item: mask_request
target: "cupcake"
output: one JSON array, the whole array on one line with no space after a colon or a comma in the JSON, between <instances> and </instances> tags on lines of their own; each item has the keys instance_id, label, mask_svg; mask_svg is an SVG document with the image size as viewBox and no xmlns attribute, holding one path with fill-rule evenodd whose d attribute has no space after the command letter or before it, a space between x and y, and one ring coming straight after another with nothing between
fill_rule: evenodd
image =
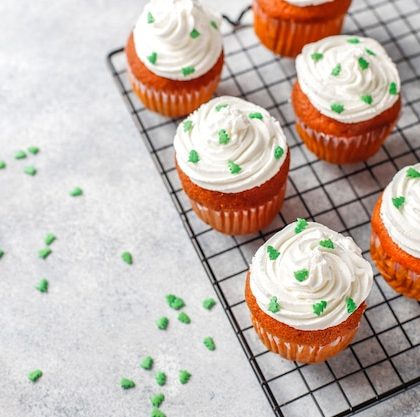
<instances>
[{"instance_id":1,"label":"cupcake","mask_svg":"<svg viewBox=\"0 0 420 417\"><path fill-rule=\"evenodd\" d=\"M297 79L292 92L292 102L296 116L296 129L308 148L320 158L333 163L342 164L364 161L376 153L396 124L401 109L400 88L400 78L396 67L380 44L373 39L341 35L327 38L312 44L306 45L296 61Z\"/></svg>"},{"instance_id":2,"label":"cupcake","mask_svg":"<svg viewBox=\"0 0 420 417\"><path fill-rule=\"evenodd\" d=\"M372 287L373 273L370 264L362 257L361 250L350 237L346 237L320 224L298 219L295 223L289 225L269 239L255 254L246 281L245 298L250 311L253 325L260 338L267 348L287 359L305 363L316 363L327 359L343 350L352 340L359 326L366 305L365 301Z\"/></svg>"},{"instance_id":3,"label":"cupcake","mask_svg":"<svg viewBox=\"0 0 420 417\"><path fill-rule=\"evenodd\" d=\"M408 297L420 300L420 163L404 168L397 173L378 200L373 212L371 226L371 243L370 247L371 255L379 271L391 287L396 291Z\"/></svg>"},{"instance_id":4,"label":"cupcake","mask_svg":"<svg viewBox=\"0 0 420 417\"><path fill-rule=\"evenodd\" d=\"M254 0L253 4L254 18L254 30L263 44L272 51L283 56L295 57L307 43L313 42L328 36L340 34L344 19L352 0Z\"/></svg>"},{"instance_id":5,"label":"cupcake","mask_svg":"<svg viewBox=\"0 0 420 417\"><path fill-rule=\"evenodd\" d=\"M290 155L285 136L278 122L264 109L254 104L238 98L226 96L216 98L202 106L179 125L174 142L176 157L176 167L184 190L190 200L193 209L199 218L220 232L234 235L252 233L268 225L281 208L284 198L290 159Z\"/></svg>"},{"instance_id":6,"label":"cupcake","mask_svg":"<svg viewBox=\"0 0 420 417\"><path fill-rule=\"evenodd\" d=\"M197 0L151 0L146 6L129 38L125 49L128 62L128 71L133 90L139 97L147 108L169 117L185 116L196 109L211 98L219 82L224 60L220 29L221 17L204 6Z\"/></svg>"}]
</instances>

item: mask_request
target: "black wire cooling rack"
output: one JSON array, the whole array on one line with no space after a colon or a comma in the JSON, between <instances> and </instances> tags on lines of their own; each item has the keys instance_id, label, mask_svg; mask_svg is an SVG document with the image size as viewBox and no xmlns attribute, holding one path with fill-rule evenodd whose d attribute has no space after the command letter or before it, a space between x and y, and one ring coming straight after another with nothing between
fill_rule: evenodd
<instances>
[{"instance_id":1,"label":"black wire cooling rack","mask_svg":"<svg viewBox=\"0 0 420 417\"><path fill-rule=\"evenodd\" d=\"M303 146L294 129L294 118L289 99L295 73L293 60L275 57L258 42L250 25L243 24L242 20L249 17L247 7L235 21L226 17L229 28L224 34L225 68L217 94L239 96L265 107L281 122L291 147L292 163L285 202L282 211L269 227L256 234L243 237L225 236L214 231L196 218L181 188L175 169L172 141L179 120L169 119L146 110L133 93L128 80L123 48L111 52L108 57L108 64L116 83L164 182L191 240L255 374L276 416L344 416L369 407L420 382L420 304L398 295L376 274L373 290L368 299L369 305L356 338L346 350L336 357L322 364L306 365L287 361L266 350L253 330L243 296L245 277L250 260L258 247L274 233L299 216L323 223L336 230L353 237L369 260L370 215L377 198L398 169L420 160L420 0L354 0L343 32L376 38L384 46L398 65L402 80L404 107L398 126L381 150L367 162L344 166L335 166L318 160Z\"/></svg>"}]
</instances>

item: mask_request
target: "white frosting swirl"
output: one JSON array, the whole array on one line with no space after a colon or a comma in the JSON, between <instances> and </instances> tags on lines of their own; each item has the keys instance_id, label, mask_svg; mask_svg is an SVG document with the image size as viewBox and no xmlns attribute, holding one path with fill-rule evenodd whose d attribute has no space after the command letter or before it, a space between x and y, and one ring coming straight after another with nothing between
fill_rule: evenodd
<instances>
[{"instance_id":1,"label":"white frosting swirl","mask_svg":"<svg viewBox=\"0 0 420 417\"><path fill-rule=\"evenodd\" d=\"M313 6L322 4L334 1L335 0L284 0L288 3L296 6L299 7Z\"/></svg>"},{"instance_id":2,"label":"white frosting swirl","mask_svg":"<svg viewBox=\"0 0 420 417\"><path fill-rule=\"evenodd\" d=\"M250 287L260 308L267 314L279 321L297 329L306 330L316 330L325 329L339 324L349 317L347 302L349 296L354 301L355 308L361 305L370 292L373 280L373 273L370 264L362 257L361 250L350 237L346 237L318 223L308 222L307 227L299 233L295 232L296 223L290 224L267 241L257 252L252 261ZM276 314L268 310L272 296L276 296L281 309ZM313 305L326 300L326 308L319 316L315 314ZM273 247L281 253L276 260L271 260L267 252L268 245ZM307 278L301 282L296 279L294 273L304 269L308 271ZM331 239L335 248L329 249L321 246L319 241Z\"/></svg>"},{"instance_id":3,"label":"white frosting swirl","mask_svg":"<svg viewBox=\"0 0 420 417\"><path fill-rule=\"evenodd\" d=\"M383 223L394 243L398 245L405 252L415 257L420 259L420 178L414 178L408 174L410 168L415 170L420 173L420 162L418 164L401 169L386 188L383 194L380 212L381 218ZM405 199L404 203L398 208L393 204L393 198L398 198L403 196Z\"/></svg>"},{"instance_id":4,"label":"white frosting swirl","mask_svg":"<svg viewBox=\"0 0 420 417\"><path fill-rule=\"evenodd\" d=\"M301 88L313 106L326 116L345 123L355 123L371 119L393 106L399 98L400 80L397 68L381 45L373 39L353 36L341 35L324 38L317 42L306 45L296 60L297 77ZM343 109L338 108L334 111L331 106L335 104L344 107Z\"/></svg>"},{"instance_id":5,"label":"white frosting swirl","mask_svg":"<svg viewBox=\"0 0 420 417\"><path fill-rule=\"evenodd\" d=\"M277 174L285 160L288 149L286 139L279 123L264 109L254 104L235 97L223 96L214 99L204 104L179 125L174 142L177 163L185 174L187 174L192 182L205 189L227 193L235 193L244 191L261 185ZM198 153L199 159L197 163L189 162L189 156L192 149ZM227 143L220 143L220 131L226 132L228 136ZM230 161L240 167L240 172L231 173ZM185 131L184 123L192 123L191 131Z\"/></svg>"},{"instance_id":6,"label":"white frosting swirl","mask_svg":"<svg viewBox=\"0 0 420 417\"><path fill-rule=\"evenodd\" d=\"M174 80L188 80L197 78L209 71L216 63L222 52L222 37L219 29L221 22L221 16L204 6L197 0L151 0L145 7L133 31L136 54L148 69L159 76ZM184 70L188 68L193 68L195 72Z\"/></svg>"}]
</instances>

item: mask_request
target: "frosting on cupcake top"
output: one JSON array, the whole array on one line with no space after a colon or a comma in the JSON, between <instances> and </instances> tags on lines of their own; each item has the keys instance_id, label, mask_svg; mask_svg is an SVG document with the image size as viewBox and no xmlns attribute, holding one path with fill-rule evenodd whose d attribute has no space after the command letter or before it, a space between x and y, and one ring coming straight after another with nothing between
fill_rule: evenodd
<instances>
[{"instance_id":1,"label":"frosting on cupcake top","mask_svg":"<svg viewBox=\"0 0 420 417\"><path fill-rule=\"evenodd\" d=\"M299 85L313 106L324 115L341 122L348 123L356 123L371 119L393 106L398 101L401 84L397 68L381 45L373 39L353 36L340 35L325 38L317 42L306 45L296 60L296 68Z\"/></svg>"},{"instance_id":2,"label":"frosting on cupcake top","mask_svg":"<svg viewBox=\"0 0 420 417\"><path fill-rule=\"evenodd\" d=\"M227 193L235 193L244 191L261 185L277 174L285 160L288 149L286 139L279 123L264 109L254 104L238 98L223 95L204 104L179 125L174 142L177 163L184 173L189 177L192 182L205 189Z\"/></svg>"},{"instance_id":3,"label":"frosting on cupcake top","mask_svg":"<svg viewBox=\"0 0 420 417\"><path fill-rule=\"evenodd\" d=\"M288 3L296 6L299 7L314 6L330 2L335 1L333 0L284 0Z\"/></svg>"},{"instance_id":4,"label":"frosting on cupcake top","mask_svg":"<svg viewBox=\"0 0 420 417\"><path fill-rule=\"evenodd\" d=\"M386 188L383 194L380 212L381 218L383 223L394 243L398 245L405 252L415 257L420 259L420 162L418 164L401 169Z\"/></svg>"},{"instance_id":5,"label":"frosting on cupcake top","mask_svg":"<svg viewBox=\"0 0 420 417\"><path fill-rule=\"evenodd\" d=\"M300 219L289 225L269 239L255 254L250 269L250 288L260 308L267 314L279 321L297 329L306 330L320 330L337 325L346 320L363 302L370 292L373 280L373 273L370 264L362 257L361 250L350 237L346 237L320 224Z\"/></svg>"},{"instance_id":6,"label":"frosting on cupcake top","mask_svg":"<svg viewBox=\"0 0 420 417\"><path fill-rule=\"evenodd\" d=\"M219 29L221 22L221 16L204 6L197 0L151 0L146 4L133 32L136 52L139 58L149 70L159 76L174 80L188 80L197 78L209 71L216 63L222 52L222 38Z\"/></svg>"}]
</instances>

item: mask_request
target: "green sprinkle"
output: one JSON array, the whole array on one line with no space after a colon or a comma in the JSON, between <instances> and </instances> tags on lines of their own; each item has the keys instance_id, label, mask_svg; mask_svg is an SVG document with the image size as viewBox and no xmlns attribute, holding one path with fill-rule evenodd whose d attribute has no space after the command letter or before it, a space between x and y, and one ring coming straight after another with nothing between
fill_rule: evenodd
<instances>
[{"instance_id":1,"label":"green sprinkle","mask_svg":"<svg viewBox=\"0 0 420 417\"><path fill-rule=\"evenodd\" d=\"M26 174L31 176L35 176L37 172L37 169L35 167L31 166L28 166L24 168L24 173L26 173Z\"/></svg>"},{"instance_id":2,"label":"green sprinkle","mask_svg":"<svg viewBox=\"0 0 420 417\"><path fill-rule=\"evenodd\" d=\"M277 259L280 255L280 252L273 247L274 246L269 245L268 247L267 245L267 252L269 256L269 259L273 261Z\"/></svg>"},{"instance_id":3,"label":"green sprinkle","mask_svg":"<svg viewBox=\"0 0 420 417\"><path fill-rule=\"evenodd\" d=\"M147 56L148 61L152 64L156 64L157 60L157 54L156 52L152 52L149 56Z\"/></svg>"},{"instance_id":4,"label":"green sprinkle","mask_svg":"<svg viewBox=\"0 0 420 417\"><path fill-rule=\"evenodd\" d=\"M204 300L202 304L204 309L210 310L215 306L216 302L213 298L208 298Z\"/></svg>"},{"instance_id":5,"label":"green sprinkle","mask_svg":"<svg viewBox=\"0 0 420 417\"><path fill-rule=\"evenodd\" d=\"M392 198L393 205L398 209L399 209L404 205L405 201L406 200L404 196L398 196L400 197L396 197Z\"/></svg>"},{"instance_id":6,"label":"green sprinkle","mask_svg":"<svg viewBox=\"0 0 420 417\"><path fill-rule=\"evenodd\" d=\"M419 171L412 167L409 167L407 171L406 176L410 178L420 178L420 171Z\"/></svg>"},{"instance_id":7,"label":"green sprinkle","mask_svg":"<svg viewBox=\"0 0 420 417\"><path fill-rule=\"evenodd\" d=\"M199 156L198 152L195 150L191 150L189 154L188 162L194 163L194 164L199 162L200 159Z\"/></svg>"},{"instance_id":8,"label":"green sprinkle","mask_svg":"<svg viewBox=\"0 0 420 417\"><path fill-rule=\"evenodd\" d=\"M159 393L159 394L154 395L151 399L152 406L155 407L159 408L165 399L165 397L163 393Z\"/></svg>"},{"instance_id":9,"label":"green sprinkle","mask_svg":"<svg viewBox=\"0 0 420 417\"><path fill-rule=\"evenodd\" d=\"M195 72L195 68L192 66L186 66L188 67L183 67L181 71L182 71L183 76L187 76L193 74Z\"/></svg>"},{"instance_id":10,"label":"green sprinkle","mask_svg":"<svg viewBox=\"0 0 420 417\"><path fill-rule=\"evenodd\" d=\"M178 320L183 323L186 324L190 324L191 322L191 320L189 316L184 312L180 312L178 316Z\"/></svg>"},{"instance_id":11,"label":"green sprinkle","mask_svg":"<svg viewBox=\"0 0 420 417\"><path fill-rule=\"evenodd\" d=\"M274 153L274 158L277 160L281 158L283 156L284 152L283 148L281 146L277 145L275 148Z\"/></svg>"},{"instance_id":12,"label":"green sprinkle","mask_svg":"<svg viewBox=\"0 0 420 417\"><path fill-rule=\"evenodd\" d=\"M281 308L280 304L278 302L277 297L273 296L274 297L271 297L269 304L268 309L270 312L275 313L279 312Z\"/></svg>"},{"instance_id":13,"label":"green sprinkle","mask_svg":"<svg viewBox=\"0 0 420 417\"><path fill-rule=\"evenodd\" d=\"M361 70L366 70L369 66L369 62L367 61L362 57L361 56L358 60L359 66Z\"/></svg>"},{"instance_id":14,"label":"green sprinkle","mask_svg":"<svg viewBox=\"0 0 420 417\"><path fill-rule=\"evenodd\" d=\"M342 67L340 63L339 63L332 69L331 74L333 76L337 76L341 73Z\"/></svg>"},{"instance_id":15,"label":"green sprinkle","mask_svg":"<svg viewBox=\"0 0 420 417\"><path fill-rule=\"evenodd\" d=\"M79 187L75 187L74 189L69 192L70 196L75 197L82 196L83 194L83 190Z\"/></svg>"},{"instance_id":16,"label":"green sprinkle","mask_svg":"<svg viewBox=\"0 0 420 417\"><path fill-rule=\"evenodd\" d=\"M250 113L249 116L250 119L254 119L263 120L263 115L259 112L252 112L254 113Z\"/></svg>"},{"instance_id":17,"label":"green sprinkle","mask_svg":"<svg viewBox=\"0 0 420 417\"><path fill-rule=\"evenodd\" d=\"M152 369L154 361L152 357L151 356L147 356L143 358L140 364L140 367L143 369L148 370Z\"/></svg>"},{"instance_id":18,"label":"green sprinkle","mask_svg":"<svg viewBox=\"0 0 420 417\"><path fill-rule=\"evenodd\" d=\"M28 378L31 382L35 382L40 378L42 377L43 373L40 369L37 369L28 373Z\"/></svg>"},{"instance_id":19,"label":"green sprinkle","mask_svg":"<svg viewBox=\"0 0 420 417\"><path fill-rule=\"evenodd\" d=\"M40 292L42 293L46 293L48 292L48 288L49 284L48 280L44 279L41 279L35 288Z\"/></svg>"},{"instance_id":20,"label":"green sprinkle","mask_svg":"<svg viewBox=\"0 0 420 417\"><path fill-rule=\"evenodd\" d=\"M207 347L208 350L213 351L216 349L216 346L214 341L212 337L207 337L203 340L203 344Z\"/></svg>"},{"instance_id":21,"label":"green sprinkle","mask_svg":"<svg viewBox=\"0 0 420 417\"><path fill-rule=\"evenodd\" d=\"M166 330L168 326L169 322L169 319L166 317L162 317L156 321L157 327L161 330Z\"/></svg>"},{"instance_id":22,"label":"green sprinkle","mask_svg":"<svg viewBox=\"0 0 420 417\"><path fill-rule=\"evenodd\" d=\"M218 133L219 140L219 144L228 144L230 140L230 136L229 135L225 129L221 129Z\"/></svg>"},{"instance_id":23,"label":"green sprinkle","mask_svg":"<svg viewBox=\"0 0 420 417\"><path fill-rule=\"evenodd\" d=\"M305 281L308 277L309 276L309 272L308 269L303 269L294 272L294 276L297 281L301 282Z\"/></svg>"},{"instance_id":24,"label":"green sprinkle","mask_svg":"<svg viewBox=\"0 0 420 417\"><path fill-rule=\"evenodd\" d=\"M155 375L155 379L158 385L163 386L166 384L167 378L166 374L163 372L157 372Z\"/></svg>"},{"instance_id":25,"label":"green sprinkle","mask_svg":"<svg viewBox=\"0 0 420 417\"><path fill-rule=\"evenodd\" d=\"M133 258L131 253L129 252L123 252L121 255L122 260L129 265L132 265L133 263Z\"/></svg>"},{"instance_id":26,"label":"green sprinkle","mask_svg":"<svg viewBox=\"0 0 420 417\"><path fill-rule=\"evenodd\" d=\"M5 253L1 248L0 251L0 260L5 254Z\"/></svg>"},{"instance_id":27,"label":"green sprinkle","mask_svg":"<svg viewBox=\"0 0 420 417\"><path fill-rule=\"evenodd\" d=\"M346 304L348 313L351 314L357 309L357 307L354 301L351 297L347 297L346 300Z\"/></svg>"},{"instance_id":28,"label":"green sprinkle","mask_svg":"<svg viewBox=\"0 0 420 417\"><path fill-rule=\"evenodd\" d=\"M120 386L125 390L131 389L135 387L135 385L134 381L131 380L126 378L122 378L120 382Z\"/></svg>"},{"instance_id":29,"label":"green sprinkle","mask_svg":"<svg viewBox=\"0 0 420 417\"><path fill-rule=\"evenodd\" d=\"M393 95L397 95L398 94L397 85L395 82L391 82L389 86L389 94Z\"/></svg>"},{"instance_id":30,"label":"green sprinkle","mask_svg":"<svg viewBox=\"0 0 420 417\"><path fill-rule=\"evenodd\" d=\"M339 103L333 103L331 106L331 110L335 112L336 113L341 114L344 110L344 105L343 105Z\"/></svg>"},{"instance_id":31,"label":"green sprinkle","mask_svg":"<svg viewBox=\"0 0 420 417\"><path fill-rule=\"evenodd\" d=\"M40 258L44 259L44 260L52 253L52 249L48 247L41 249L38 253Z\"/></svg>"},{"instance_id":32,"label":"green sprinkle","mask_svg":"<svg viewBox=\"0 0 420 417\"><path fill-rule=\"evenodd\" d=\"M167 296L166 294L166 300L169 306L170 307L175 310L178 310L184 307L185 305L185 303L183 299L172 294L168 294Z\"/></svg>"},{"instance_id":33,"label":"green sprinkle","mask_svg":"<svg viewBox=\"0 0 420 417\"><path fill-rule=\"evenodd\" d=\"M346 41L350 44L359 44L360 42L359 38L355 37L351 38L350 38Z\"/></svg>"},{"instance_id":34,"label":"green sprinkle","mask_svg":"<svg viewBox=\"0 0 420 417\"><path fill-rule=\"evenodd\" d=\"M371 95L363 95L362 97L361 95L361 100L366 103L366 104L371 105L373 101L373 99Z\"/></svg>"},{"instance_id":35,"label":"green sprinkle","mask_svg":"<svg viewBox=\"0 0 420 417\"><path fill-rule=\"evenodd\" d=\"M193 128L193 122L191 120L187 120L183 122L183 126L184 132L191 132Z\"/></svg>"},{"instance_id":36,"label":"green sprinkle","mask_svg":"<svg viewBox=\"0 0 420 417\"><path fill-rule=\"evenodd\" d=\"M166 415L158 408L153 408L151 413L151 417L166 417Z\"/></svg>"},{"instance_id":37,"label":"green sprinkle","mask_svg":"<svg viewBox=\"0 0 420 417\"><path fill-rule=\"evenodd\" d=\"M328 249L334 249L335 247L335 246L331 239L325 239L327 240L322 240L319 242L320 246L325 248Z\"/></svg>"},{"instance_id":38,"label":"green sprinkle","mask_svg":"<svg viewBox=\"0 0 420 417\"><path fill-rule=\"evenodd\" d=\"M231 173L232 174L236 174L240 172L242 168L237 164L232 161L229 161L228 164L229 169Z\"/></svg>"},{"instance_id":39,"label":"green sprinkle","mask_svg":"<svg viewBox=\"0 0 420 417\"><path fill-rule=\"evenodd\" d=\"M15 159L19 160L24 159L28 156L27 155L23 150L20 150L15 153Z\"/></svg>"},{"instance_id":40,"label":"green sprinkle","mask_svg":"<svg viewBox=\"0 0 420 417\"><path fill-rule=\"evenodd\" d=\"M200 36L200 32L195 28L190 32L190 37L193 39L195 39L199 37Z\"/></svg>"},{"instance_id":41,"label":"green sprinkle","mask_svg":"<svg viewBox=\"0 0 420 417\"><path fill-rule=\"evenodd\" d=\"M38 147L34 146L30 146L27 151L33 155L37 155L39 153L40 149Z\"/></svg>"},{"instance_id":42,"label":"green sprinkle","mask_svg":"<svg viewBox=\"0 0 420 417\"><path fill-rule=\"evenodd\" d=\"M6 164L4 161L0 160L0 170L3 169L5 169L7 165Z\"/></svg>"},{"instance_id":43,"label":"green sprinkle","mask_svg":"<svg viewBox=\"0 0 420 417\"><path fill-rule=\"evenodd\" d=\"M179 373L179 380L181 384L185 384L188 383L191 377L191 374L187 371L185 370L181 370Z\"/></svg>"},{"instance_id":44,"label":"green sprinkle","mask_svg":"<svg viewBox=\"0 0 420 417\"><path fill-rule=\"evenodd\" d=\"M313 312L318 316L320 316L324 311L327 305L327 302L323 300L318 303L313 304Z\"/></svg>"},{"instance_id":45,"label":"green sprinkle","mask_svg":"<svg viewBox=\"0 0 420 417\"><path fill-rule=\"evenodd\" d=\"M376 53L370 49L369 48L365 48L365 50L367 54L372 56L376 56Z\"/></svg>"},{"instance_id":46,"label":"green sprinkle","mask_svg":"<svg viewBox=\"0 0 420 417\"><path fill-rule=\"evenodd\" d=\"M221 109L228 107L228 104L227 103L223 103L218 105L215 107L216 112L220 112Z\"/></svg>"},{"instance_id":47,"label":"green sprinkle","mask_svg":"<svg viewBox=\"0 0 420 417\"><path fill-rule=\"evenodd\" d=\"M154 23L155 21L154 17L151 12L148 12L147 17L147 23L150 24Z\"/></svg>"},{"instance_id":48,"label":"green sprinkle","mask_svg":"<svg viewBox=\"0 0 420 417\"><path fill-rule=\"evenodd\" d=\"M56 240L56 236L51 233L49 233L45 236L44 240L45 244L49 246L50 245Z\"/></svg>"},{"instance_id":49,"label":"green sprinkle","mask_svg":"<svg viewBox=\"0 0 420 417\"><path fill-rule=\"evenodd\" d=\"M210 24L213 28L217 30L218 29L218 25L216 21L212 20L211 22L210 20Z\"/></svg>"},{"instance_id":50,"label":"green sprinkle","mask_svg":"<svg viewBox=\"0 0 420 417\"><path fill-rule=\"evenodd\" d=\"M300 233L304 230L305 230L308 225L308 223L306 219L301 218L297 218L296 225L295 229L294 230L296 234Z\"/></svg>"},{"instance_id":51,"label":"green sprinkle","mask_svg":"<svg viewBox=\"0 0 420 417\"><path fill-rule=\"evenodd\" d=\"M321 60L322 58L323 60L323 54L318 52L314 52L316 53L311 54L311 58L312 58L314 62L317 62Z\"/></svg>"}]
</instances>

